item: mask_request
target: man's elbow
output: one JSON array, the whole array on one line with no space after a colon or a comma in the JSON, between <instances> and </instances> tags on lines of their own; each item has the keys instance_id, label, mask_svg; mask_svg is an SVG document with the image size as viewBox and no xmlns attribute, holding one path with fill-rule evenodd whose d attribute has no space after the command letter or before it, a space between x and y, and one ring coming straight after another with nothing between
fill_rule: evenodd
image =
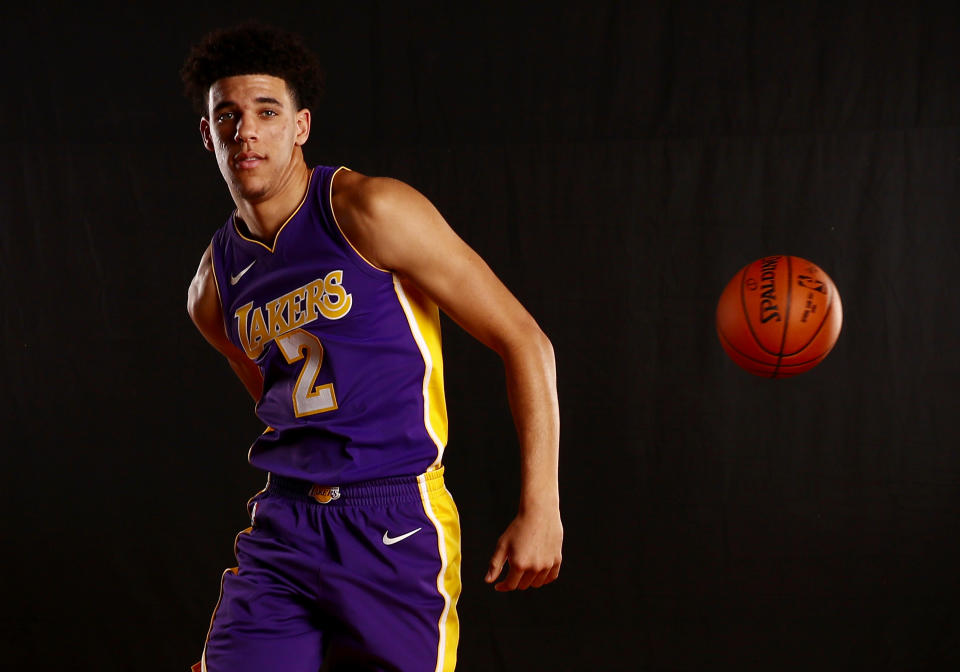
<instances>
[{"instance_id":1,"label":"man's elbow","mask_svg":"<svg viewBox=\"0 0 960 672\"><path fill-rule=\"evenodd\" d=\"M534 336L535 346L546 366L551 370L555 369L555 354L552 342L541 329L537 326L537 334Z\"/></svg>"},{"instance_id":2,"label":"man's elbow","mask_svg":"<svg viewBox=\"0 0 960 672\"><path fill-rule=\"evenodd\" d=\"M530 331L528 338L530 340L531 346L535 348L545 356L552 360L554 357L554 351L552 342L542 329L535 322Z\"/></svg>"},{"instance_id":3,"label":"man's elbow","mask_svg":"<svg viewBox=\"0 0 960 672\"><path fill-rule=\"evenodd\" d=\"M552 368L555 360L553 345L550 339L531 317L528 322L516 330L512 338L505 343L500 354L506 360L518 358L537 360Z\"/></svg>"}]
</instances>

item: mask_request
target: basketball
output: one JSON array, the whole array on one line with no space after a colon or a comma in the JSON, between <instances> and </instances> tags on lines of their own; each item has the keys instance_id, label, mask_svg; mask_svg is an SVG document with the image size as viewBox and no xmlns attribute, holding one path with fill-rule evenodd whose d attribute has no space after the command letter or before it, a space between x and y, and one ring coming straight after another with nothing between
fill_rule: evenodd
<instances>
[{"instance_id":1,"label":"basketball","mask_svg":"<svg viewBox=\"0 0 960 672\"><path fill-rule=\"evenodd\" d=\"M778 255L764 257L744 267L729 282L721 295L717 306L716 325L719 338L724 350L738 366L755 375L773 378L786 378L809 370L824 360L834 346L841 330L842 308L840 296L831 278L815 264L795 256Z\"/></svg>"}]
</instances>

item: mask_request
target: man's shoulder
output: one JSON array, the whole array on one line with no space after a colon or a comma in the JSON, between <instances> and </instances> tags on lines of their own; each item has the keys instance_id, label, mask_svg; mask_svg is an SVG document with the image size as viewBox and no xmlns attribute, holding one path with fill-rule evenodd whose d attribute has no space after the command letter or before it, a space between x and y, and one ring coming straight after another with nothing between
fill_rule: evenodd
<instances>
[{"instance_id":1,"label":"man's shoulder","mask_svg":"<svg viewBox=\"0 0 960 672\"><path fill-rule=\"evenodd\" d=\"M402 205L403 201L416 191L411 187L400 180L388 177L373 177L351 170L341 170L336 174L331 191L334 207L337 213L371 216L388 212Z\"/></svg>"}]
</instances>

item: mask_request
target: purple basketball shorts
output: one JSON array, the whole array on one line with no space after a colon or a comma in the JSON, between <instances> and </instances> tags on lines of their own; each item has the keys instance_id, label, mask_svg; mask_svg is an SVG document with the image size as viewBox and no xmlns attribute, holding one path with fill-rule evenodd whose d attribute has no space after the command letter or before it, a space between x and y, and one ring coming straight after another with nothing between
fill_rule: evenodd
<instances>
[{"instance_id":1,"label":"purple basketball shorts","mask_svg":"<svg viewBox=\"0 0 960 672\"><path fill-rule=\"evenodd\" d=\"M444 486L442 469L416 477L402 477L327 488L271 475L266 488L247 503L252 526L238 534L235 549L238 566L223 573L220 598L212 618L201 662L192 668L196 672L312 672L346 670L417 672L445 672L455 668L458 637L457 601L460 591L460 529L455 503Z\"/></svg>"}]
</instances>

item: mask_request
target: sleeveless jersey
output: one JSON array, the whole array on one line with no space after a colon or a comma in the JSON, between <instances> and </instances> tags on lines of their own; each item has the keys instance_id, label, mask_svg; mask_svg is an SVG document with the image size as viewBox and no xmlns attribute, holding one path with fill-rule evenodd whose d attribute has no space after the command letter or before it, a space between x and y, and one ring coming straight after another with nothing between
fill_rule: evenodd
<instances>
[{"instance_id":1,"label":"sleeveless jersey","mask_svg":"<svg viewBox=\"0 0 960 672\"><path fill-rule=\"evenodd\" d=\"M280 228L271 247L242 234L233 214L215 234L211 244L214 275L229 339L259 365L265 384L255 412L268 428L250 447L248 458L253 466L274 473L330 486L392 476L415 475L439 468L447 436L447 419L443 388L438 307L415 287L366 261L352 246L339 227L332 209L332 186L335 174L346 168L315 167L303 202Z\"/></svg>"}]
</instances>

